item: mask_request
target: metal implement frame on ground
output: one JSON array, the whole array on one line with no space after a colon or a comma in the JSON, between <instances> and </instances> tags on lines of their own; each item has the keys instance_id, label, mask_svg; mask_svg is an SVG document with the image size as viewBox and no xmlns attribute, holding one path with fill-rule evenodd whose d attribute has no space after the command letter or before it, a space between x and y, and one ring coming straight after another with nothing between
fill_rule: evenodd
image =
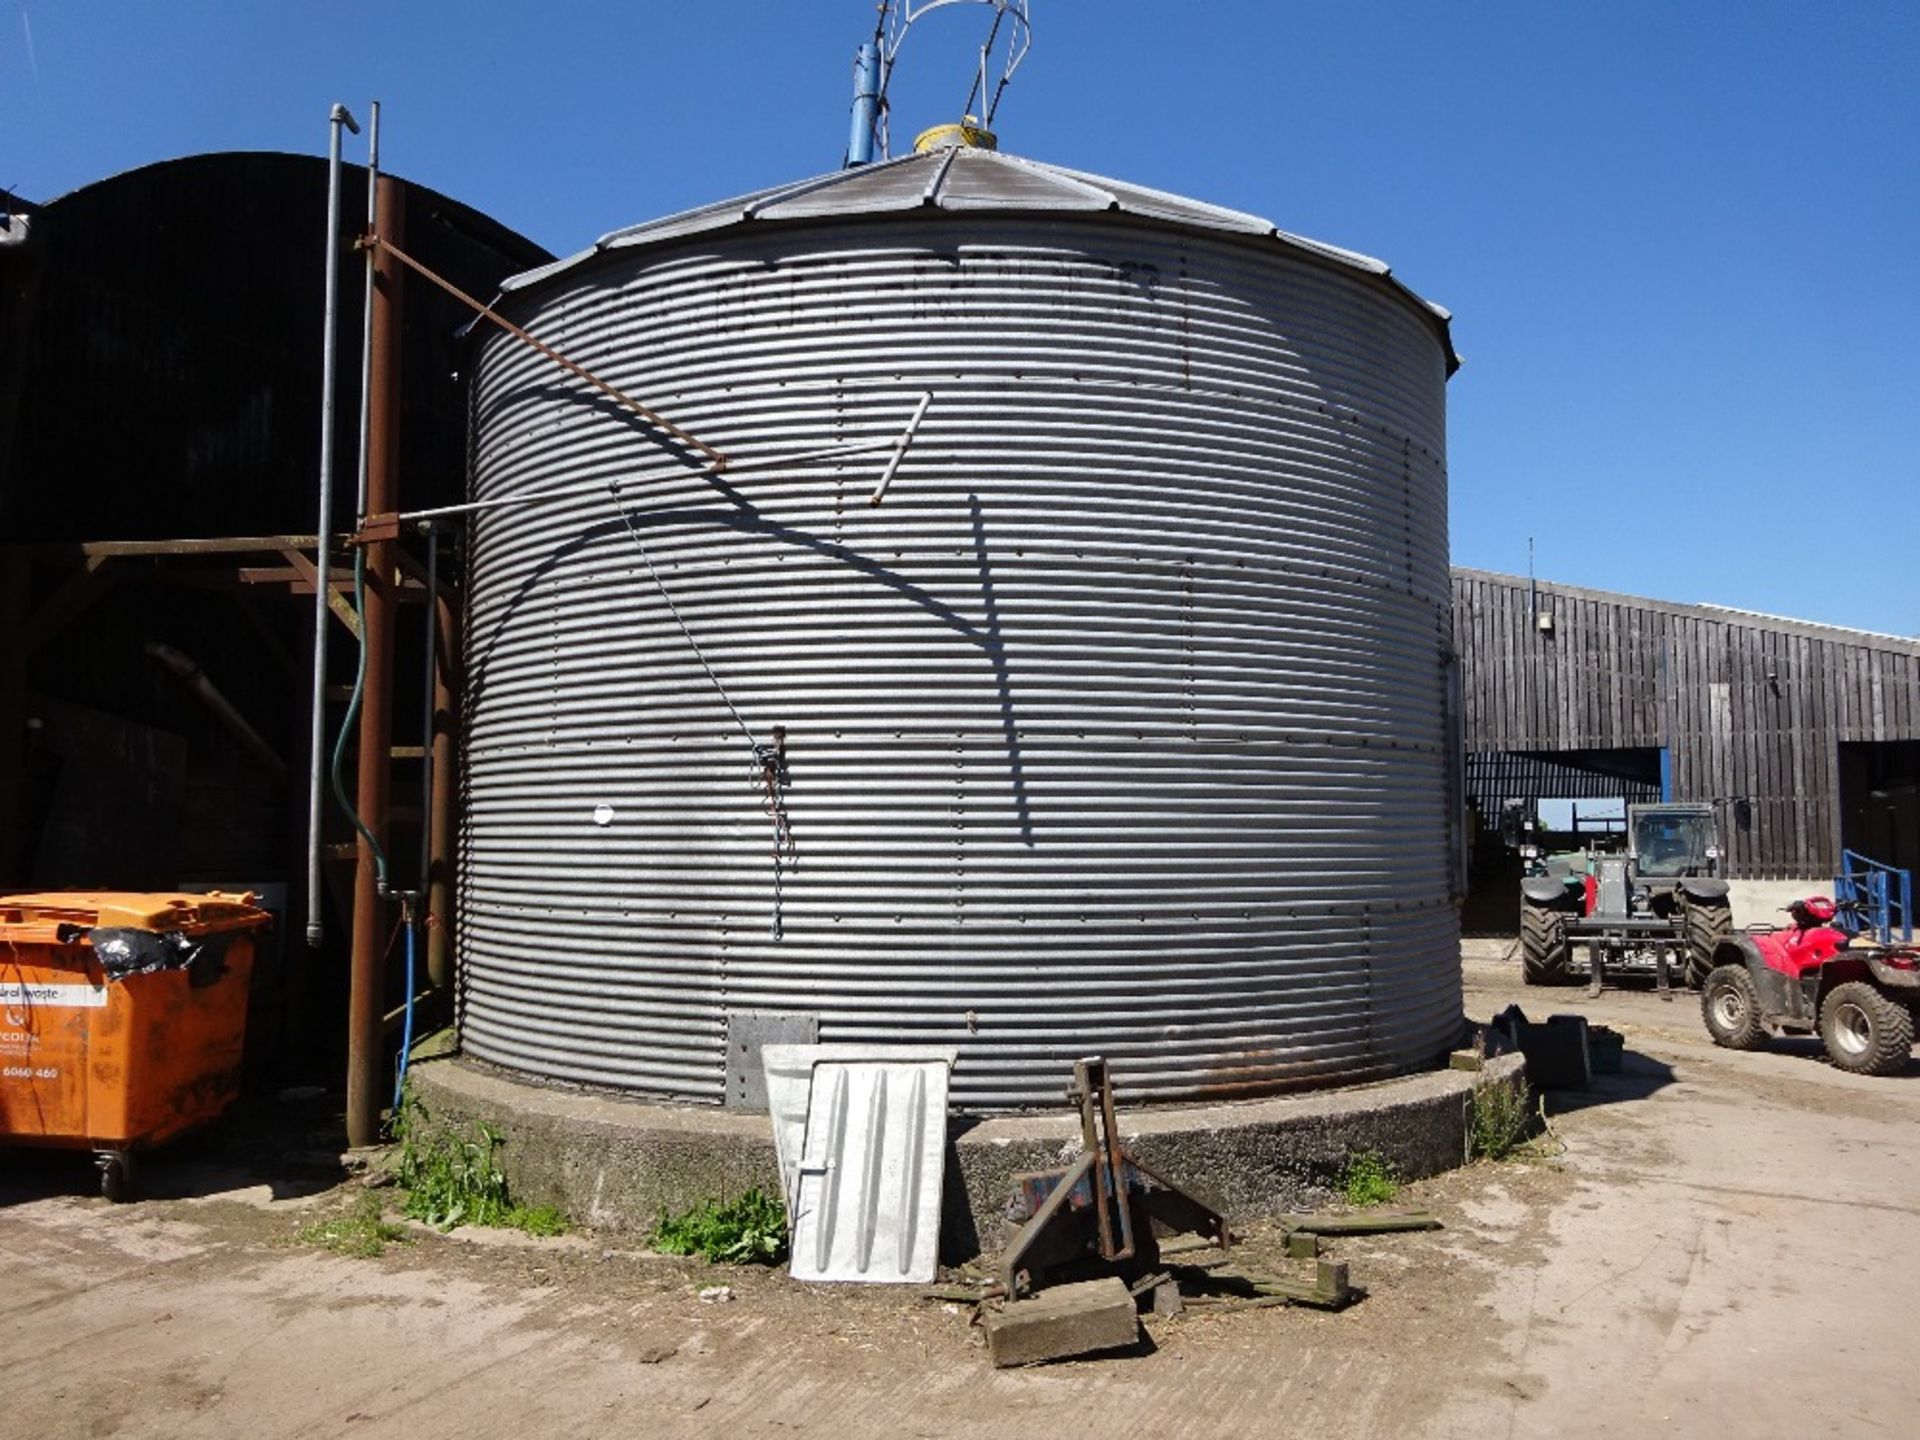
<instances>
[{"instance_id":1,"label":"metal implement frame on ground","mask_svg":"<svg viewBox=\"0 0 1920 1440\"><path fill-rule=\"evenodd\" d=\"M1015 1203L1030 1215L1006 1248L1001 1263L1001 1283L1007 1296L1017 1298L1035 1288L1035 1271L1062 1269L1092 1259L1131 1275L1151 1274L1161 1258L1155 1226L1165 1233L1194 1232L1223 1253L1231 1247L1232 1236L1224 1216L1143 1164L1120 1142L1108 1063L1099 1056L1076 1061L1069 1099L1078 1103L1083 1151L1066 1169L1017 1175Z\"/></svg>"}]
</instances>

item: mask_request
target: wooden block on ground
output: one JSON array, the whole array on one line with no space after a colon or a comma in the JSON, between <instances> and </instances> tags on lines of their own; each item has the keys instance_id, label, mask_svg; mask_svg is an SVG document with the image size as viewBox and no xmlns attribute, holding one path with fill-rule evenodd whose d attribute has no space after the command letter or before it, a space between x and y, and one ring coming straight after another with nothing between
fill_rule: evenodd
<instances>
[{"instance_id":1,"label":"wooden block on ground","mask_svg":"<svg viewBox=\"0 0 1920 1440\"><path fill-rule=\"evenodd\" d=\"M1278 1218L1284 1230L1290 1234L1304 1232L1325 1236L1363 1235L1444 1228L1441 1222L1427 1210L1405 1210L1401 1211L1364 1211L1341 1214L1282 1215Z\"/></svg>"},{"instance_id":2,"label":"wooden block on ground","mask_svg":"<svg viewBox=\"0 0 1920 1440\"><path fill-rule=\"evenodd\" d=\"M1323 1259L1317 1262L1315 1286L1316 1298L1320 1303L1336 1308L1342 1308L1352 1300L1353 1294L1349 1281L1349 1270L1346 1262Z\"/></svg>"},{"instance_id":3,"label":"wooden block on ground","mask_svg":"<svg viewBox=\"0 0 1920 1440\"><path fill-rule=\"evenodd\" d=\"M986 1314L985 1329L990 1357L995 1367L1015 1366L1130 1346L1139 1339L1136 1304L1125 1283L1115 1276L1095 1280L1049 1288L1028 1299L1013 1302Z\"/></svg>"},{"instance_id":4,"label":"wooden block on ground","mask_svg":"<svg viewBox=\"0 0 1920 1440\"><path fill-rule=\"evenodd\" d=\"M1320 1249L1320 1239L1316 1233L1305 1231L1293 1231L1286 1234L1286 1253L1289 1258L1303 1259L1319 1257Z\"/></svg>"}]
</instances>

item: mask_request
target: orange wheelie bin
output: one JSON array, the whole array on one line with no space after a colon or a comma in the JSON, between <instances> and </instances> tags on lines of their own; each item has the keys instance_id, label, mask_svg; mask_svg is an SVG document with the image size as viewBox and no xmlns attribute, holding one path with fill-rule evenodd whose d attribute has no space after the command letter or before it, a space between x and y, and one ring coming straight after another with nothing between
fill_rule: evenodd
<instances>
[{"instance_id":1,"label":"orange wheelie bin","mask_svg":"<svg viewBox=\"0 0 1920 1440\"><path fill-rule=\"evenodd\" d=\"M0 1144L91 1149L98 1160L103 1194L116 1201L131 1196L135 1155L220 1116L238 1095L255 933L272 921L249 894L141 894L71 892L0 897Z\"/></svg>"}]
</instances>

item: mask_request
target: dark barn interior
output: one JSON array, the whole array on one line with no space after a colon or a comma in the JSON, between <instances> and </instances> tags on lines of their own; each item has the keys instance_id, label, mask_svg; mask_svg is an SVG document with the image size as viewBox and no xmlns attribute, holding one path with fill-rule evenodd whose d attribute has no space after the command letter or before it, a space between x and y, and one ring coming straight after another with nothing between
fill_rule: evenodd
<instances>
[{"instance_id":1,"label":"dark barn interior","mask_svg":"<svg viewBox=\"0 0 1920 1440\"><path fill-rule=\"evenodd\" d=\"M0 249L6 354L0 369L0 589L7 684L0 692L0 889L257 890L279 918L257 968L248 1065L259 1075L333 1078L339 1062L352 865L346 821L330 806L326 947L310 953L304 935L309 730L327 174L324 160L284 154L221 153L146 165L32 209L25 237ZM419 284L405 295L400 383L402 492L408 504L450 503L465 492L464 306ZM467 290L488 295L502 277L550 258L537 246L447 196L401 182L412 251ZM334 531L352 529L358 418L362 258L342 250ZM409 789L408 758L420 752L421 705L396 705L394 848L415 848L423 808ZM400 696L419 694L423 608L415 602L399 619ZM346 625L330 626L332 676L351 679L355 645ZM364 171L347 169L341 203L350 228L365 211ZM330 687L329 737L338 726L345 686Z\"/></svg>"}]
</instances>

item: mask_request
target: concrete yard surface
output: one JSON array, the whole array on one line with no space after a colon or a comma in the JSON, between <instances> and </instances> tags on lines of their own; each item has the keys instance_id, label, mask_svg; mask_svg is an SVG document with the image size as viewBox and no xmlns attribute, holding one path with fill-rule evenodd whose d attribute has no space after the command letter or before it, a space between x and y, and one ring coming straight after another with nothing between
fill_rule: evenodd
<instances>
[{"instance_id":1,"label":"concrete yard surface","mask_svg":"<svg viewBox=\"0 0 1920 1440\"><path fill-rule=\"evenodd\" d=\"M1516 963L1468 960L1468 1010L1481 1019L1517 999L1534 1018L1576 1010L1626 1033L1625 1070L1582 1095L1549 1095L1553 1129L1533 1159L1475 1166L1407 1187L1399 1199L1439 1214L1444 1230L1327 1241L1367 1296L1340 1314L1284 1308L1143 1317L1144 1340L1122 1355L995 1371L961 1308L888 1287L799 1287L781 1274L651 1256L623 1238L414 1231L368 1259L329 1252L310 1241L313 1224L362 1203L360 1187L312 1168L292 1176L216 1140L147 1173L155 1198L116 1208L90 1196L85 1160L0 1152L0 1364L9 1378L0 1437L446 1437L604 1434L863 1437L1037 1435L1578 1437L1637 1432L1741 1437L1911 1435L1920 1421L1920 1374L1908 1363L1911 1297L1920 1291L1920 1064L1883 1081L1838 1073L1805 1041L1738 1055L1707 1046L1693 996L1522 990ZM1256 1226L1246 1245L1251 1262L1285 1266L1278 1229Z\"/></svg>"}]
</instances>

